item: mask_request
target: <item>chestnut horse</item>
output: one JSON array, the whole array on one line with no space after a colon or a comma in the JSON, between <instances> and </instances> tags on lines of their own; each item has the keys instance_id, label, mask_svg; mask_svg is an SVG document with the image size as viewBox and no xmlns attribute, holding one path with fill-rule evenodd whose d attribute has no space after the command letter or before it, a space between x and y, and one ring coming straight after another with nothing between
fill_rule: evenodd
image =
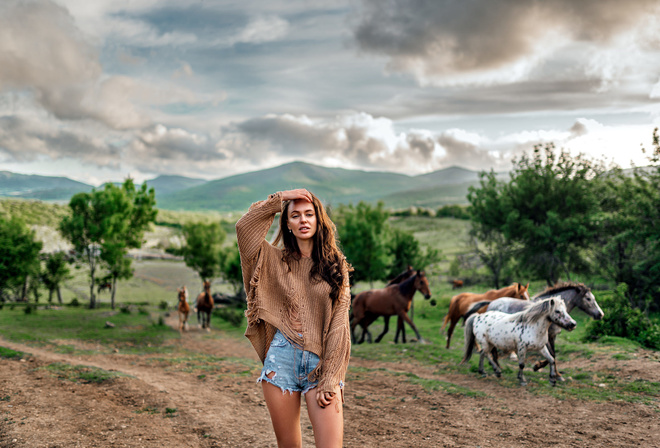
<instances>
[{"instance_id":1,"label":"chestnut horse","mask_svg":"<svg viewBox=\"0 0 660 448\"><path fill-rule=\"evenodd\" d=\"M179 321L179 331L184 331L187 327L187 323L190 311L190 307L187 301L188 297L188 292L184 284L181 289L177 289L178 297L178 308L177 306Z\"/></svg>"},{"instance_id":2,"label":"chestnut horse","mask_svg":"<svg viewBox=\"0 0 660 448\"><path fill-rule=\"evenodd\" d=\"M444 317L444 321L440 331L444 330L445 326L450 323L447 333L447 341L446 348L449 348L452 334L457 323L474 303L484 301L492 301L501 297L511 297L525 300L529 300L529 296L527 292L529 282L525 287L518 283L514 283L511 285L502 289L486 291L486 293L480 294L465 292L452 297L447 315ZM481 313L485 312L486 306L484 306L478 311Z\"/></svg>"},{"instance_id":3,"label":"chestnut horse","mask_svg":"<svg viewBox=\"0 0 660 448\"><path fill-rule=\"evenodd\" d=\"M197 317L198 325L200 321L200 313L201 315L201 328L206 329L210 332L210 320L212 311L214 307L214 302L212 297L210 293L210 288L211 284L209 280L205 280L203 284L204 286L204 291L198 295L196 303Z\"/></svg>"},{"instance_id":4,"label":"chestnut horse","mask_svg":"<svg viewBox=\"0 0 660 448\"><path fill-rule=\"evenodd\" d=\"M421 335L407 313L410 308L413 297L416 291L420 290L426 299L431 298L428 281L423 271L417 270L413 276L398 284L393 284L384 288L364 291L358 294L354 299L352 304L353 312L353 317L351 321L351 331L352 341L356 340L354 333L356 325L362 326L363 333L359 343L363 343L366 335L371 343L371 334L368 330L368 326L379 316L384 316L385 326L382 333L377 338L375 342L379 342L389 329L389 319L392 315L396 315L401 319L409 324L416 334L418 341L423 342ZM398 328L395 338L396 343L401 328Z\"/></svg>"}]
</instances>

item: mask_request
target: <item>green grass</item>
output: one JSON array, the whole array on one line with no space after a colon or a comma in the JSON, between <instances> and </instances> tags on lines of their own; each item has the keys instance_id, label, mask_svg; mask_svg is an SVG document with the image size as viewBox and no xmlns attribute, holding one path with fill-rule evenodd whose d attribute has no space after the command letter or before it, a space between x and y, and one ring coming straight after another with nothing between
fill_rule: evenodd
<instances>
[{"instance_id":1,"label":"green grass","mask_svg":"<svg viewBox=\"0 0 660 448\"><path fill-rule=\"evenodd\" d=\"M17 351L4 347L0 346L0 358L11 359L19 359L23 357L25 353L18 351Z\"/></svg>"},{"instance_id":2,"label":"green grass","mask_svg":"<svg viewBox=\"0 0 660 448\"><path fill-rule=\"evenodd\" d=\"M99 368L87 366L73 366L69 364L56 362L38 369L47 371L50 374L62 380L85 383L101 383L110 381L126 375L120 373L107 371Z\"/></svg>"},{"instance_id":3,"label":"green grass","mask_svg":"<svg viewBox=\"0 0 660 448\"><path fill-rule=\"evenodd\" d=\"M5 308L0 314L0 336L6 339L23 343L42 345L50 343L53 339L91 341L107 347L119 347L140 352L148 352L156 350L162 350L161 346L166 340L180 337L179 333L168 327L157 325L156 315L127 314L105 309L90 310L85 308L40 309L38 313L26 315L19 306L12 310ZM105 321L113 322L116 328L105 328ZM76 350L63 347L63 350Z\"/></svg>"}]
</instances>

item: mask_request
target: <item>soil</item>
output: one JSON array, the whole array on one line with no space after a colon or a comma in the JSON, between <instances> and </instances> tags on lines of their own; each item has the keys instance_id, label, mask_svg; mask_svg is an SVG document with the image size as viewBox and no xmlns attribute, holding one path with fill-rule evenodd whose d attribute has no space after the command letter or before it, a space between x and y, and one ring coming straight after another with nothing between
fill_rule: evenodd
<instances>
[{"instance_id":1,"label":"soil","mask_svg":"<svg viewBox=\"0 0 660 448\"><path fill-rule=\"evenodd\" d=\"M89 355L67 354L0 340L0 345L31 354L22 360L0 359L0 447L50 448L92 447L274 447L276 443L260 386L255 384L259 363L248 341L231 337L212 339L199 329L191 328L176 344L182 349L219 357L222 374L205 375L198 370L174 368L164 355L134 355L112 352L80 351ZM505 387L494 380L485 380L477 375L446 374L431 367L413 363L388 363L352 358L345 393L345 447L660 447L660 413L657 405L616 401L560 400L522 388ZM618 361L609 356L569 361L576 366L583 363L593 369L614 371L627 378L660 382L659 353L640 350L633 359ZM56 362L97 367L124 375L98 383L75 382L59 378L44 367ZM484 393L475 397L438 391L428 392L421 386L402 379L412 372L422 378L451 382ZM302 420L303 446L314 446L313 433L303 405Z\"/></svg>"}]
</instances>

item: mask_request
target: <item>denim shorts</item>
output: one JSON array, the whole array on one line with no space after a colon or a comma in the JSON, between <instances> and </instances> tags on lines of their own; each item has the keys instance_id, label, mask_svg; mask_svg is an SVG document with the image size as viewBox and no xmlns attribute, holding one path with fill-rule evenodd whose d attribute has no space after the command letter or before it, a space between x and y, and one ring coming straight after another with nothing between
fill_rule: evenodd
<instances>
[{"instance_id":1,"label":"denim shorts","mask_svg":"<svg viewBox=\"0 0 660 448\"><path fill-rule=\"evenodd\" d=\"M280 388L283 393L301 392L304 394L318 385L318 381L309 381L308 376L317 366L320 360L317 355L294 345L278 330L274 336L267 353L263 368L257 382L266 381ZM267 377L272 372L276 373L271 379Z\"/></svg>"}]
</instances>

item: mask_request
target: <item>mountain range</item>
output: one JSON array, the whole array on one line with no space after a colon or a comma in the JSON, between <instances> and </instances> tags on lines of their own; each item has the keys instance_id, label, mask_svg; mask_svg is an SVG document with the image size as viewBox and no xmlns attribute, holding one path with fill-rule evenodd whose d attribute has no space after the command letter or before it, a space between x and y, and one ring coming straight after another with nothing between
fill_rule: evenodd
<instances>
[{"instance_id":1,"label":"mountain range","mask_svg":"<svg viewBox=\"0 0 660 448\"><path fill-rule=\"evenodd\" d=\"M273 168L231 176L211 181L180 176L162 175L145 183L155 189L158 208L173 210L211 210L223 212L246 210L251 203L263 199L271 192L295 188L306 188L313 192L326 203L333 205L355 203L362 201L373 203L383 201L386 207L400 209L412 206L434 208L448 204L466 204L468 188L479 184L479 172L457 167L452 167L417 176L411 176L389 172L375 172L323 167L302 162L293 162ZM68 178L18 174L0 170L0 196L49 201L67 202L73 194L84 191L91 191L94 187ZM499 173L503 180L507 173Z\"/></svg>"}]
</instances>

